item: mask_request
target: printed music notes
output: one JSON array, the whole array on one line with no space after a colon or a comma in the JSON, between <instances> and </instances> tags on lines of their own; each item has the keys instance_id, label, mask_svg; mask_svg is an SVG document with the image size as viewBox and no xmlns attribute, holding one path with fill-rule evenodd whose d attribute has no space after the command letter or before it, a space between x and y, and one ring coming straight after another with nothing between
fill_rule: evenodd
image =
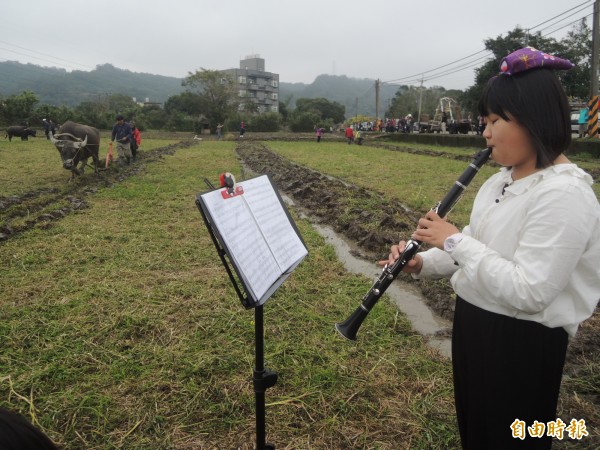
<instances>
[{"instance_id":1,"label":"printed music notes","mask_svg":"<svg viewBox=\"0 0 600 450\"><path fill-rule=\"evenodd\" d=\"M226 196L221 189L197 195L197 205L207 214L210 224L226 252L254 305L262 305L283 282L308 253L293 221L267 175L252 179L237 183L236 195Z\"/></svg>"}]
</instances>

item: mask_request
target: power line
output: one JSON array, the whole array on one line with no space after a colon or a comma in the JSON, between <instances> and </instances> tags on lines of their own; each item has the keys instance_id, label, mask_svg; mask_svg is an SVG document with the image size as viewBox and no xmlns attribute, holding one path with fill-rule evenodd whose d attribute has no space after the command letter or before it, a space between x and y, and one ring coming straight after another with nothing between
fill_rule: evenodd
<instances>
[{"instance_id":1,"label":"power line","mask_svg":"<svg viewBox=\"0 0 600 450\"><path fill-rule=\"evenodd\" d=\"M547 26L538 31L540 32L540 33L545 30L560 23L576 14L577 14L583 11L584 8L571 14L554 23Z\"/></svg>"},{"instance_id":2,"label":"power line","mask_svg":"<svg viewBox=\"0 0 600 450\"><path fill-rule=\"evenodd\" d=\"M28 49L24 47L19 46L3 40L0 40L0 44L1 43L32 53L44 56L49 57L55 60L67 62L67 63L82 67L87 69L91 69L90 67L71 61L64 59L33 50ZM22 56L27 56L33 58L42 60L48 62L53 62L46 59L40 58L34 56L21 53L13 50L2 48L4 50L21 55Z\"/></svg>"},{"instance_id":3,"label":"power line","mask_svg":"<svg viewBox=\"0 0 600 450\"><path fill-rule=\"evenodd\" d=\"M2 47L0 47L0 50L2 50L19 55L24 56L38 60L48 62L54 64L54 62L46 59L29 55L23 54L23 53L12 50Z\"/></svg>"},{"instance_id":4,"label":"power line","mask_svg":"<svg viewBox=\"0 0 600 450\"><path fill-rule=\"evenodd\" d=\"M487 54L469 62L459 67L448 68L447 70L437 73L435 73L427 77L423 76L411 79L400 79L403 84L414 82L428 81L440 78L446 75L452 74L480 65L481 62L488 59L492 55L492 51L486 50ZM388 84L401 84L397 82L392 83L385 83Z\"/></svg>"},{"instance_id":5,"label":"power line","mask_svg":"<svg viewBox=\"0 0 600 450\"><path fill-rule=\"evenodd\" d=\"M427 79L427 81L432 81L430 80L441 78L445 76L453 74L467 69L479 66L484 60L489 60L491 55L486 55L486 56L479 59L466 66L458 68L455 68L439 74L437 74Z\"/></svg>"},{"instance_id":6,"label":"power line","mask_svg":"<svg viewBox=\"0 0 600 450\"><path fill-rule=\"evenodd\" d=\"M593 11L592 13L589 14L585 16L583 16L563 26L545 34L544 36L546 36L554 33L566 27L574 24L582 20L583 19L594 15Z\"/></svg>"},{"instance_id":7,"label":"power line","mask_svg":"<svg viewBox=\"0 0 600 450\"><path fill-rule=\"evenodd\" d=\"M489 58L491 51L484 49L451 62L426 71L403 77L383 82L385 84L394 84L401 82L404 84L415 82L428 81L465 70L477 65L480 60ZM581 12L586 8L590 6L585 4L591 0L588 0L555 16L528 29L528 31L534 29L568 13L578 8L579 10L547 27L543 28L540 32L555 25L576 14ZM474 60L459 68L452 68L445 72L434 74L428 77L424 77L423 74L434 72L437 70L452 66L460 62L484 52L490 52L485 57ZM559 28L545 34L544 36L552 34L593 14L593 13L581 17ZM587 6L582 8L582 4Z\"/></svg>"},{"instance_id":8,"label":"power line","mask_svg":"<svg viewBox=\"0 0 600 450\"><path fill-rule=\"evenodd\" d=\"M587 1L580 4L574 7L543 22L539 24L529 28L528 30L533 30L538 27L559 17L573 10L578 8L583 5L584 5L590 1L591 0L587 0Z\"/></svg>"},{"instance_id":9,"label":"power line","mask_svg":"<svg viewBox=\"0 0 600 450\"><path fill-rule=\"evenodd\" d=\"M487 49L485 49L451 62L427 71L422 72L405 77L387 81L381 82L384 83L390 83L410 78L416 77L416 76L431 72L447 66L452 65L476 55L485 51L487 51Z\"/></svg>"},{"instance_id":10,"label":"power line","mask_svg":"<svg viewBox=\"0 0 600 450\"><path fill-rule=\"evenodd\" d=\"M486 55L473 61L468 64L458 68L452 68L445 71L437 74L433 74L426 78L417 78L410 80L403 81L402 83L388 83L395 85L404 85L413 82L422 82L430 81L436 79L459 72L464 70L478 66L485 60L489 59L490 55Z\"/></svg>"}]
</instances>

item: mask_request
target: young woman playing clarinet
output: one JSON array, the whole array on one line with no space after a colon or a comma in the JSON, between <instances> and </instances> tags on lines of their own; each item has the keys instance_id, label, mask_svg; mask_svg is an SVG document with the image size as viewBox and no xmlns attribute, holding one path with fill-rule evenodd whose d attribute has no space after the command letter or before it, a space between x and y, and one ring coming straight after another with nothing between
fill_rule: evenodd
<instances>
[{"instance_id":1,"label":"young woman playing clarinet","mask_svg":"<svg viewBox=\"0 0 600 450\"><path fill-rule=\"evenodd\" d=\"M592 178L563 155L571 143L570 111L567 97L554 71L573 68L571 62L526 47L504 58L498 75L489 80L477 107L486 124L483 135L492 151L491 158L503 168L484 183L475 198L469 224L461 231L432 211L419 220L413 239L427 243L432 248L416 255L403 269L415 277L434 278L449 277L457 296L453 327L452 356L456 409L463 449L550 449L553 437L561 438L571 418L565 418L565 423L555 416L568 339L574 337L580 323L592 315L600 298L600 206L591 186ZM390 259L382 262L392 264L404 249L405 241L391 248Z\"/></svg>"}]
</instances>

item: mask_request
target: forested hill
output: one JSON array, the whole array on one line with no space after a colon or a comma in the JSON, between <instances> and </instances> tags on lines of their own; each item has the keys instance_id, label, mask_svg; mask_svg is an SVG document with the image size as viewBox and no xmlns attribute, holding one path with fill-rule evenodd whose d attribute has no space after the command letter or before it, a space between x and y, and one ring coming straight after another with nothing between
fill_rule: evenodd
<instances>
[{"instance_id":1,"label":"forested hill","mask_svg":"<svg viewBox=\"0 0 600 450\"><path fill-rule=\"evenodd\" d=\"M110 94L123 94L144 102L147 97L152 102L164 103L169 97L183 92L180 78L133 72L117 68L109 64L99 65L92 71L76 71L68 72L63 69L46 67L9 61L0 63L0 98L18 94L24 91L32 91L42 104L75 106L85 101L97 101ZM356 114L375 116L375 80L351 78L343 75L320 75L310 84L284 82L286 74L280 74L280 86L279 99L293 109L298 98L323 98L340 103L346 107L346 116L352 116ZM393 98L398 87L382 85L380 92L380 116L388 106L389 99Z\"/></svg>"},{"instance_id":2,"label":"forested hill","mask_svg":"<svg viewBox=\"0 0 600 450\"><path fill-rule=\"evenodd\" d=\"M23 64L9 61L0 63L0 95L5 97L27 91L33 92L41 102L58 106L62 105L75 106L84 101L97 101L106 95L115 94L123 94L144 102L147 97L152 102L164 103L169 97L181 93L183 89L179 78L133 72L116 68L110 64L98 65L93 71L76 71L68 72L64 69L44 67L31 64Z\"/></svg>"},{"instance_id":3,"label":"forested hill","mask_svg":"<svg viewBox=\"0 0 600 450\"><path fill-rule=\"evenodd\" d=\"M323 98L340 103L346 107L346 116L350 117L357 114L375 116L375 80L352 78L342 75L320 75L310 84L281 82L279 95L280 101L285 103L289 100L289 107L293 109L297 98ZM380 89L380 117L388 107L389 100L393 98L399 86L382 85Z\"/></svg>"}]
</instances>

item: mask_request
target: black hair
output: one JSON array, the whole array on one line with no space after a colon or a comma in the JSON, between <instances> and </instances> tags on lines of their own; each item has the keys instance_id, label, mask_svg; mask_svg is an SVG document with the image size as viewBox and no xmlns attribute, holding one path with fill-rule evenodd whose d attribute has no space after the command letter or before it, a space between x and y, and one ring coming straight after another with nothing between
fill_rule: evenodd
<instances>
[{"instance_id":1,"label":"black hair","mask_svg":"<svg viewBox=\"0 0 600 450\"><path fill-rule=\"evenodd\" d=\"M484 117L495 114L508 121L512 119L527 129L537 154L536 168L544 168L550 166L558 156L569 148L571 140L570 110L568 100L563 88L554 71L546 69L534 69L508 76L501 74L490 79L485 87L478 104L479 114Z\"/></svg>"},{"instance_id":2,"label":"black hair","mask_svg":"<svg viewBox=\"0 0 600 450\"><path fill-rule=\"evenodd\" d=\"M0 407L0 449L23 450L58 450L58 447L45 434L35 427L21 415Z\"/></svg>"}]
</instances>

